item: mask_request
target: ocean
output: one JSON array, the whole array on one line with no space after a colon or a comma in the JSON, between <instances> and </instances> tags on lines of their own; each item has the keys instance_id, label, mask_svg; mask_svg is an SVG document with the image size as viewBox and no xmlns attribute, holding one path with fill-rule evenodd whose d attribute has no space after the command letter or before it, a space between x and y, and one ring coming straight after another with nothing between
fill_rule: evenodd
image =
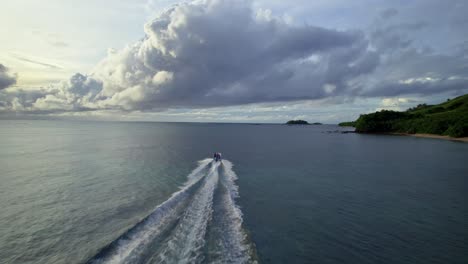
<instances>
[{"instance_id":1,"label":"ocean","mask_svg":"<svg viewBox=\"0 0 468 264\"><path fill-rule=\"evenodd\" d=\"M0 120L0 263L360 263L468 263L468 144L434 139L384 135L345 134L332 132L345 129L332 125L310 126L180 123ZM223 152L223 162L213 162L213 152Z\"/></svg>"}]
</instances>

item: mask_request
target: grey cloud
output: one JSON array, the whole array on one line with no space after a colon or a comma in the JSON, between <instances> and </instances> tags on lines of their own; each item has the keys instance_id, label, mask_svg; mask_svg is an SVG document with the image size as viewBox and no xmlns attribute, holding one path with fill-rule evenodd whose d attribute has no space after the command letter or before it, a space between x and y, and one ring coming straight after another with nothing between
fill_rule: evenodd
<instances>
[{"instance_id":1,"label":"grey cloud","mask_svg":"<svg viewBox=\"0 0 468 264\"><path fill-rule=\"evenodd\" d=\"M377 85L370 93L366 94L368 96L389 96L389 97L402 95L403 94L422 94L426 95L437 94L441 93L441 91L446 91L454 95L460 95L464 94L468 92L467 84L468 80L466 79L448 79L450 78L439 79L431 81L425 80L423 78L409 83L401 82L383 82Z\"/></svg>"},{"instance_id":2,"label":"grey cloud","mask_svg":"<svg viewBox=\"0 0 468 264\"><path fill-rule=\"evenodd\" d=\"M28 90L20 89L13 90L5 90L0 93L0 110L5 109L9 109L15 111L21 111L31 108L34 103L40 98L44 97L51 92L50 91L43 89Z\"/></svg>"},{"instance_id":3,"label":"grey cloud","mask_svg":"<svg viewBox=\"0 0 468 264\"><path fill-rule=\"evenodd\" d=\"M72 111L84 111L97 110L95 103L99 98L97 98L102 89L102 84L101 82L87 76L77 73L70 78L67 82L63 82L58 85L54 86L54 89L44 96L39 98L33 102L29 110L39 112L45 111L49 112Z\"/></svg>"},{"instance_id":4,"label":"grey cloud","mask_svg":"<svg viewBox=\"0 0 468 264\"><path fill-rule=\"evenodd\" d=\"M69 92L78 95L82 97L83 96L89 95L89 96L94 98L102 89L102 83L99 82L93 79L83 75L79 73L78 73L71 77L71 78L68 85L65 86Z\"/></svg>"},{"instance_id":5,"label":"grey cloud","mask_svg":"<svg viewBox=\"0 0 468 264\"><path fill-rule=\"evenodd\" d=\"M413 22L401 23L386 25L381 25L371 32L370 37L374 46L375 45L381 52L391 50L397 51L410 47L413 42L412 36L415 32L423 29L428 26L428 24L419 20L418 22Z\"/></svg>"},{"instance_id":6,"label":"grey cloud","mask_svg":"<svg viewBox=\"0 0 468 264\"><path fill-rule=\"evenodd\" d=\"M3 65L4 64L0 64L0 90L4 89L12 85L16 84L17 78L16 74L11 73L8 68Z\"/></svg>"},{"instance_id":7,"label":"grey cloud","mask_svg":"<svg viewBox=\"0 0 468 264\"><path fill-rule=\"evenodd\" d=\"M429 51L422 51L411 48L387 56L387 57L379 66L372 77L373 80L366 79L366 83L361 84L360 89L356 93L360 96L395 96L405 94L420 94L425 95L449 92L453 92L459 94L468 90L468 59L466 58L453 55L436 54Z\"/></svg>"},{"instance_id":8,"label":"grey cloud","mask_svg":"<svg viewBox=\"0 0 468 264\"><path fill-rule=\"evenodd\" d=\"M455 50L457 55L461 57L467 58L468 60L468 41L466 41L460 44L456 45Z\"/></svg>"},{"instance_id":9,"label":"grey cloud","mask_svg":"<svg viewBox=\"0 0 468 264\"><path fill-rule=\"evenodd\" d=\"M22 89L22 88L0 92L0 112L6 112L11 111L35 114L45 114L61 112L77 112L99 110L94 103L98 100L97 96L102 89L102 83L90 77L77 73L68 80L51 86L37 89Z\"/></svg>"},{"instance_id":10,"label":"grey cloud","mask_svg":"<svg viewBox=\"0 0 468 264\"><path fill-rule=\"evenodd\" d=\"M397 10L393 8L389 8L384 10L381 12L381 17L385 19L388 19L397 15L398 14L398 10Z\"/></svg>"}]
</instances>

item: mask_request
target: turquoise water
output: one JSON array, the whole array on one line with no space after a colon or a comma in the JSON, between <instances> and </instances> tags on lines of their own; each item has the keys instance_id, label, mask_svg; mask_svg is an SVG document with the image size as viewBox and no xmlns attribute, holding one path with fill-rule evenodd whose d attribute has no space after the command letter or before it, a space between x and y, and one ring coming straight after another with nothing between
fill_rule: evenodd
<instances>
[{"instance_id":1,"label":"turquoise water","mask_svg":"<svg viewBox=\"0 0 468 264\"><path fill-rule=\"evenodd\" d=\"M448 141L407 137L325 133L339 128L332 126L291 127L278 125L79 122L51 121L0 121L0 258L2 263L172 263L176 262L227 263L257 262L266 263L466 263L468 259L468 162L468 144ZM226 159L222 164L204 160L219 150Z\"/></svg>"}]
</instances>

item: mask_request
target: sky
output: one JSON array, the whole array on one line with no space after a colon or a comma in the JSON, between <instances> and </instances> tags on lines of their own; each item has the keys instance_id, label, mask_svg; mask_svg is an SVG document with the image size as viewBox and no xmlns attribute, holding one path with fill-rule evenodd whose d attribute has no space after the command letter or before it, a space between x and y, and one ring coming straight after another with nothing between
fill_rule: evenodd
<instances>
[{"instance_id":1,"label":"sky","mask_svg":"<svg viewBox=\"0 0 468 264\"><path fill-rule=\"evenodd\" d=\"M398 0L394 1L372 0L349 1L345 0L297 0L293 1L271 0L206 0L184 1L158 0L97 1L91 0L3 0L0 12L0 119L88 119L93 120L281 123L291 119L305 119L311 122L335 123L356 119L361 114L385 109L403 110L421 103L438 103L468 92L468 2L463 0Z\"/></svg>"}]
</instances>

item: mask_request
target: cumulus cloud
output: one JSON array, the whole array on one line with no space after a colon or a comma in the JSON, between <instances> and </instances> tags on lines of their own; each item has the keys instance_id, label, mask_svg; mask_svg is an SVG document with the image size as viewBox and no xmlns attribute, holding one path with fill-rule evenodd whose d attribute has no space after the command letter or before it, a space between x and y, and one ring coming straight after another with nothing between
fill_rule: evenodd
<instances>
[{"instance_id":1,"label":"cumulus cloud","mask_svg":"<svg viewBox=\"0 0 468 264\"><path fill-rule=\"evenodd\" d=\"M144 26L145 34L143 39L119 51L110 50L107 57L97 64L90 74L76 74L67 81L45 88L28 96L23 95L24 91L0 95L0 106L3 111L49 112L107 110L142 111L157 111L174 108L201 108L247 104L318 99L339 96L360 97L394 96L404 94L426 94L466 89L468 60L466 56L433 53L430 49L422 50L414 47L411 35L427 26L424 22L386 23L368 33L360 30L342 31L307 25L295 25L281 17L275 17L267 10L254 10L250 1L216 0L199 0L172 6ZM387 21L398 13L395 9L387 9L380 15Z\"/></svg>"},{"instance_id":2,"label":"cumulus cloud","mask_svg":"<svg viewBox=\"0 0 468 264\"><path fill-rule=\"evenodd\" d=\"M344 51L351 47L360 52L365 52L366 42L360 32L342 32L309 26L297 27L288 25L283 20L257 14L246 3L242 4L237 1L205 1L179 5L162 14L154 20L145 25L146 39L122 51L110 56L98 65L94 76L104 82L103 95L108 98L99 102L100 107L122 107L126 109L145 109L175 107L201 107L273 101L303 98L321 98L326 92L321 88L329 81L332 85L336 80L330 80L325 76L320 80L313 77L328 74L332 75L328 68L321 68L315 63L306 60L312 55L320 56L322 61L332 63L343 59L342 63L352 62L355 56Z\"/></svg>"},{"instance_id":3,"label":"cumulus cloud","mask_svg":"<svg viewBox=\"0 0 468 264\"><path fill-rule=\"evenodd\" d=\"M17 80L17 78L16 74L11 73L9 69L2 64L0 64L0 90L4 89L10 86L15 84Z\"/></svg>"}]
</instances>

